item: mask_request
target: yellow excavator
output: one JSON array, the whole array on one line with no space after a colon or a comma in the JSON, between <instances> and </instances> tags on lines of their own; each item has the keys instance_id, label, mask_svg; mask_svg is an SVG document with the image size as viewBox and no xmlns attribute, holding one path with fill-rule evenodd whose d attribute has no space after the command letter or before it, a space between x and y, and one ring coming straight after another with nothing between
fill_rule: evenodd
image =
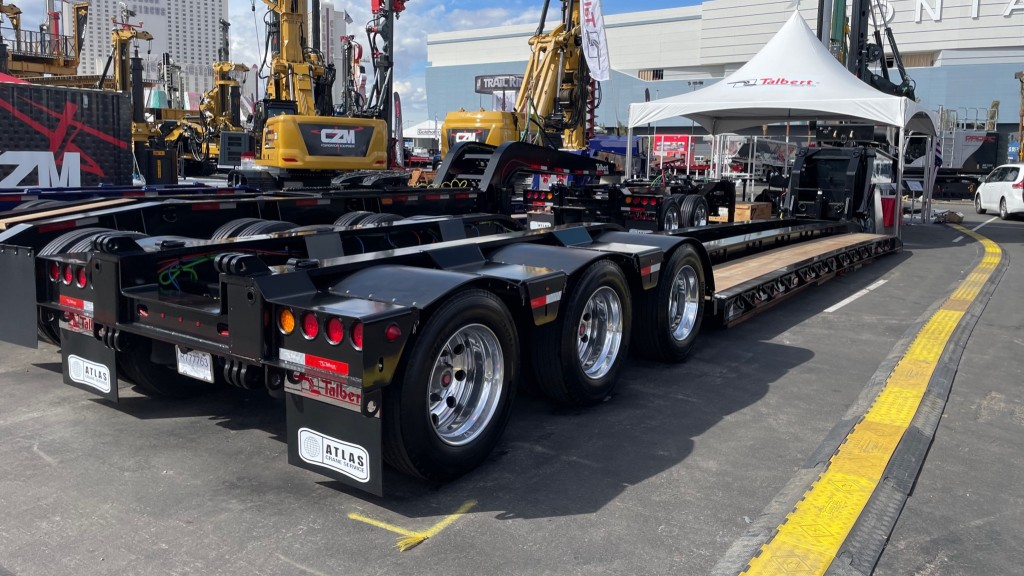
<instances>
[{"instance_id":1,"label":"yellow excavator","mask_svg":"<svg viewBox=\"0 0 1024 576\"><path fill-rule=\"evenodd\" d=\"M256 137L255 167L234 169L229 175L229 183L269 190L291 185L325 185L342 172L387 169L393 157L391 142L393 27L395 16L405 8L403 0L373 0L373 21L366 27L370 35L375 68L375 84L365 106L344 116L334 116L331 89L335 75L334 66L326 63L316 33L312 43L306 39L308 16L306 0L262 0L268 7L267 49L271 59L267 73L266 97L257 103L253 118L253 131ZM319 0L313 0L314 14L319 12ZM383 45L374 45L377 37Z\"/></svg>"},{"instance_id":2,"label":"yellow excavator","mask_svg":"<svg viewBox=\"0 0 1024 576\"><path fill-rule=\"evenodd\" d=\"M523 141L559 149L582 150L587 148L587 117L593 105L591 98L591 79L582 48L580 0L562 0L561 21L549 32L545 33L544 28L550 0L545 0L538 29L530 39L531 53L513 111L481 111L469 112L463 110L448 113L442 126L441 157L445 156L450 148L461 142L477 142L497 146L510 141Z\"/></svg>"}]
</instances>

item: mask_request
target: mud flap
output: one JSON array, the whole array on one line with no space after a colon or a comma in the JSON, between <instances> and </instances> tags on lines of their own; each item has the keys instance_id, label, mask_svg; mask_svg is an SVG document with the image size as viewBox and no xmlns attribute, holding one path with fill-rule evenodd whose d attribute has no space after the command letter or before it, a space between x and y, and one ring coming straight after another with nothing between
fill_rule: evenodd
<instances>
[{"instance_id":1,"label":"mud flap","mask_svg":"<svg viewBox=\"0 0 1024 576\"><path fill-rule=\"evenodd\" d=\"M4 313L0 315L0 340L34 349L38 346L36 289L35 276L35 250L15 246L3 245L0 249L0 267L3 271L3 277L0 281L0 302L4 302Z\"/></svg>"},{"instance_id":2,"label":"mud flap","mask_svg":"<svg viewBox=\"0 0 1024 576\"><path fill-rule=\"evenodd\" d=\"M291 393L286 393L286 404L288 459L290 464L330 477L343 483L379 496L383 496L382 470L383 466L381 418L377 417L366 417L360 413Z\"/></svg>"},{"instance_id":3,"label":"mud flap","mask_svg":"<svg viewBox=\"0 0 1024 576\"><path fill-rule=\"evenodd\" d=\"M116 351L108 347L100 340L88 334L80 333L61 328L62 371L64 383L68 384L99 395L114 402L118 402L118 383L116 365Z\"/></svg>"}]
</instances>

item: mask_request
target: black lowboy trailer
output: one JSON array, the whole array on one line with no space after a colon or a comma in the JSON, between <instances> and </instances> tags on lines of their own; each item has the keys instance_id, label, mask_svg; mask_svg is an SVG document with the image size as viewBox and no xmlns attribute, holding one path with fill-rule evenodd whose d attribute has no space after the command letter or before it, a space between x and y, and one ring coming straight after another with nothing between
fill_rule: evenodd
<instances>
[{"instance_id":1,"label":"black lowboy trailer","mask_svg":"<svg viewBox=\"0 0 1024 576\"><path fill-rule=\"evenodd\" d=\"M39 335L61 341L64 381L116 401L120 378L153 395L184 396L218 383L262 389L285 399L289 462L380 495L384 461L405 473L442 481L472 470L490 453L504 430L517 387L522 382L563 404L588 405L606 398L630 349L665 363L682 361L693 346L706 313L730 325L804 288L900 248L894 236L857 233L848 222L784 220L680 230L663 234L635 234L611 224L575 224L530 231L504 215L389 217L354 210L342 201L316 197L141 201L59 214L34 213L0 232L0 295L11 311L0 319L0 338L33 346ZM352 227L329 211L332 206L365 225Z\"/></svg>"}]
</instances>

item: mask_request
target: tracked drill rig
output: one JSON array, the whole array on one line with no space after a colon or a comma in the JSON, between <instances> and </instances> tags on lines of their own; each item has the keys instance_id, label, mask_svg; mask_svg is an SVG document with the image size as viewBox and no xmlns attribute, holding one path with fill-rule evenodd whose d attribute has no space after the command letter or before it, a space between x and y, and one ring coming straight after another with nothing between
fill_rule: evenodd
<instances>
[{"instance_id":1,"label":"tracked drill rig","mask_svg":"<svg viewBox=\"0 0 1024 576\"><path fill-rule=\"evenodd\" d=\"M530 39L531 53L513 111L484 111L468 112L464 110L448 113L442 126L441 149L442 157L458 142L474 141L497 146L505 142L522 140L552 148L582 150L587 148L587 118L591 108L596 106L591 97L591 80L587 64L582 52L581 15L581 0L562 0L561 20L549 33L544 31L550 0L545 0L538 29Z\"/></svg>"},{"instance_id":2,"label":"tracked drill rig","mask_svg":"<svg viewBox=\"0 0 1024 576\"><path fill-rule=\"evenodd\" d=\"M182 120L164 122L160 127L168 142L176 147L179 157L184 159L186 172L210 172L215 169L220 153L222 132L243 132L240 116L240 80L250 70L246 65L230 61L229 38L230 23L221 18L221 46L218 50L218 61L212 64L214 86L202 96L197 115L185 116Z\"/></svg>"},{"instance_id":3,"label":"tracked drill rig","mask_svg":"<svg viewBox=\"0 0 1024 576\"><path fill-rule=\"evenodd\" d=\"M266 97L257 104L253 120L253 130L256 136L255 168L233 170L229 176L229 182L267 189L275 189L291 185L326 185L341 172L386 169L391 163L391 114L394 20L404 8L403 0L374 0L372 7L373 18L367 27L375 68L375 82L364 106L347 112L347 117L335 116L331 92L336 73L333 65L326 62L317 42L310 42L306 35L309 14L305 0L262 0L267 6L267 52L271 59L266 75ZM314 12L318 12L319 0L313 0Z\"/></svg>"}]
</instances>

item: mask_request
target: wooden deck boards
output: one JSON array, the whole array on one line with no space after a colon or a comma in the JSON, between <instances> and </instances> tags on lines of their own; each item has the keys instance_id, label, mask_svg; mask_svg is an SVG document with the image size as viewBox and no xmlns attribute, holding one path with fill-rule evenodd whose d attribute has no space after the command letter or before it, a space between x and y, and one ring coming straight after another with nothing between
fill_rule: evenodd
<instances>
[{"instance_id":1,"label":"wooden deck boards","mask_svg":"<svg viewBox=\"0 0 1024 576\"><path fill-rule=\"evenodd\" d=\"M0 220L0 230L5 230L10 226L26 220L34 220L49 217L53 217L115 206L132 202L136 200L135 198L120 198L94 202L84 205L80 205L57 208L41 213L30 214L14 216Z\"/></svg>"},{"instance_id":2,"label":"wooden deck boards","mask_svg":"<svg viewBox=\"0 0 1024 576\"><path fill-rule=\"evenodd\" d=\"M875 234L856 233L822 238L754 255L731 262L726 262L714 268L715 290L721 292L784 267L809 259L819 254L836 250L879 238L884 236Z\"/></svg>"}]
</instances>

